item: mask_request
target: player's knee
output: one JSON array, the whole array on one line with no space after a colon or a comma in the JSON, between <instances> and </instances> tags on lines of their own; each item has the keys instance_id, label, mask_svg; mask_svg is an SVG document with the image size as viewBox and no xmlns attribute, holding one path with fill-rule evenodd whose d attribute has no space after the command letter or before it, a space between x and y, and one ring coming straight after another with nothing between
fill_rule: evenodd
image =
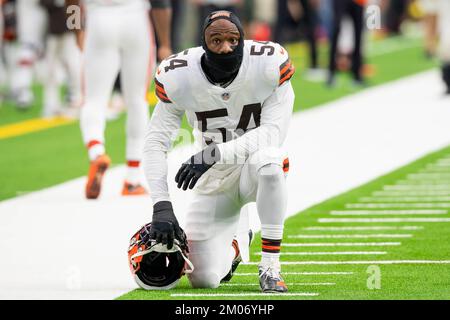
<instances>
[{"instance_id":1,"label":"player's knee","mask_svg":"<svg viewBox=\"0 0 450 320\"><path fill-rule=\"evenodd\" d=\"M268 164L262 167L258 170L258 180L263 183L267 185L273 186L275 188L281 183L285 180L283 170L281 166L277 164Z\"/></svg>"},{"instance_id":2,"label":"player's knee","mask_svg":"<svg viewBox=\"0 0 450 320\"><path fill-rule=\"evenodd\" d=\"M218 287L220 283L220 280L218 275L212 272L208 272L206 271L204 272L195 272L189 275L189 280L193 288L208 288L213 289Z\"/></svg>"}]
</instances>

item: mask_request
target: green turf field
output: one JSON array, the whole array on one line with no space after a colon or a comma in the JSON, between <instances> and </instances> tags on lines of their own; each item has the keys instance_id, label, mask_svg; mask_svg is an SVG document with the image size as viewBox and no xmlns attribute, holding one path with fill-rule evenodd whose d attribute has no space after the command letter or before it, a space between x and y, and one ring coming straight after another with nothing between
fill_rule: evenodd
<instances>
[{"instance_id":1,"label":"green turf field","mask_svg":"<svg viewBox=\"0 0 450 320\"><path fill-rule=\"evenodd\" d=\"M286 220L281 263L291 263L282 266L285 280L289 287L289 295L260 295L257 272L260 248L259 233L251 247L251 264L239 266L231 282L215 290L191 289L185 276L177 289L166 292L150 292L138 289L118 299L155 299L159 300L174 299L330 299L450 299L450 179L438 180L450 175L450 146L362 186L312 207ZM382 205L383 208L364 208L374 204ZM410 220L393 220L399 222L387 222L393 219L414 219ZM344 255L338 252L357 253ZM381 219L374 223L370 219ZM310 253L323 253L316 256ZM435 264L425 263L434 260ZM363 261L353 265L354 261ZM297 243L303 246L292 246ZM363 210L370 212L355 212ZM396 261L400 264L390 264ZM310 296L302 294L315 294Z\"/></svg>"},{"instance_id":2,"label":"green turf field","mask_svg":"<svg viewBox=\"0 0 450 320\"><path fill-rule=\"evenodd\" d=\"M2 180L0 187L0 201L57 184L87 174L88 162L87 154L82 142L78 122L59 127L12 138L0 139L0 176ZM424 59L420 40L414 38L396 37L370 43L367 62L374 67L375 73L368 81L369 86L377 85L436 67L437 62ZM305 46L300 44L287 46L298 73L292 79L296 97L295 111L305 110L362 90L353 88L348 75L342 74L338 79L336 88L332 90L327 89L323 83L311 82L306 79L304 73L307 63L307 56ZM125 114L118 119L108 123L106 133L106 146L114 164L122 164L125 159ZM11 104L3 103L0 109L0 126L30 119L35 118L40 114L41 106L40 104L28 111L22 112L16 110ZM323 47L320 52L320 63L325 66L327 52ZM35 91L38 97L42 97L41 87L36 86ZM386 46L392 47L392 51L382 52ZM187 127L186 121L182 126Z\"/></svg>"}]
</instances>

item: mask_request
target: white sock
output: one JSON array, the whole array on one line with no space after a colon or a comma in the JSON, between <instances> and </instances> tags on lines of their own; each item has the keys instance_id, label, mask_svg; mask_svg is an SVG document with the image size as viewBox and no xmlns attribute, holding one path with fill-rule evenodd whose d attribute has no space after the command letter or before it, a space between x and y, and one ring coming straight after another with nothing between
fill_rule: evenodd
<instances>
[{"instance_id":1,"label":"white sock","mask_svg":"<svg viewBox=\"0 0 450 320\"><path fill-rule=\"evenodd\" d=\"M104 154L105 154L105 148L103 144L96 144L94 145L88 149L88 152L89 158L92 162L93 161L98 157Z\"/></svg>"}]
</instances>

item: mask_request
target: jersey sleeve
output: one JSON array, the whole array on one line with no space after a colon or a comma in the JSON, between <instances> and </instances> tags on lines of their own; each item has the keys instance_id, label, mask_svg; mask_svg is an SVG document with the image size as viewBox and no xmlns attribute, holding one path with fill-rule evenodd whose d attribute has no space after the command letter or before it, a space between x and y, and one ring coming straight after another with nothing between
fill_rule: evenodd
<instances>
[{"instance_id":1,"label":"jersey sleeve","mask_svg":"<svg viewBox=\"0 0 450 320\"><path fill-rule=\"evenodd\" d=\"M274 63L276 64L278 73L277 72L278 77L278 81L277 86L281 86L290 80L293 76L295 72L295 68L292 62L286 49L277 43L277 50L276 48Z\"/></svg>"},{"instance_id":2,"label":"jersey sleeve","mask_svg":"<svg viewBox=\"0 0 450 320\"><path fill-rule=\"evenodd\" d=\"M145 140L143 164L145 175L151 192L151 196L154 204L161 201L170 201L168 189L167 178L168 167L167 162L167 154L178 134L184 112L182 109L171 103L158 102L153 113L146 135Z\"/></svg>"}]
</instances>

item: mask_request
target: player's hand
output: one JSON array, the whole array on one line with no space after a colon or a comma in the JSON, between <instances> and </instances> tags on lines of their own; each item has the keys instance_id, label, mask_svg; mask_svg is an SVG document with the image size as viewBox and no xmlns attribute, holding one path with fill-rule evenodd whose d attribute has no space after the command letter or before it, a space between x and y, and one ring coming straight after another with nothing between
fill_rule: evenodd
<instances>
[{"instance_id":1,"label":"player's hand","mask_svg":"<svg viewBox=\"0 0 450 320\"><path fill-rule=\"evenodd\" d=\"M158 48L158 52L157 53L159 62L160 61L162 61L171 55L172 55L172 51L170 47L164 46L162 46Z\"/></svg>"},{"instance_id":2,"label":"player's hand","mask_svg":"<svg viewBox=\"0 0 450 320\"><path fill-rule=\"evenodd\" d=\"M168 249L172 249L175 238L179 238L180 234L182 233L175 215L173 209L171 202L167 201L163 201L155 203L153 210L153 217L149 234L150 239L154 239L159 243L166 245Z\"/></svg>"},{"instance_id":3,"label":"player's hand","mask_svg":"<svg viewBox=\"0 0 450 320\"><path fill-rule=\"evenodd\" d=\"M216 144L212 144L206 148L202 151L198 153L193 156L187 161L183 163L177 174L175 178L178 188L183 188L183 190L192 189L203 174L211 168L220 158L220 153L218 148Z\"/></svg>"}]
</instances>

